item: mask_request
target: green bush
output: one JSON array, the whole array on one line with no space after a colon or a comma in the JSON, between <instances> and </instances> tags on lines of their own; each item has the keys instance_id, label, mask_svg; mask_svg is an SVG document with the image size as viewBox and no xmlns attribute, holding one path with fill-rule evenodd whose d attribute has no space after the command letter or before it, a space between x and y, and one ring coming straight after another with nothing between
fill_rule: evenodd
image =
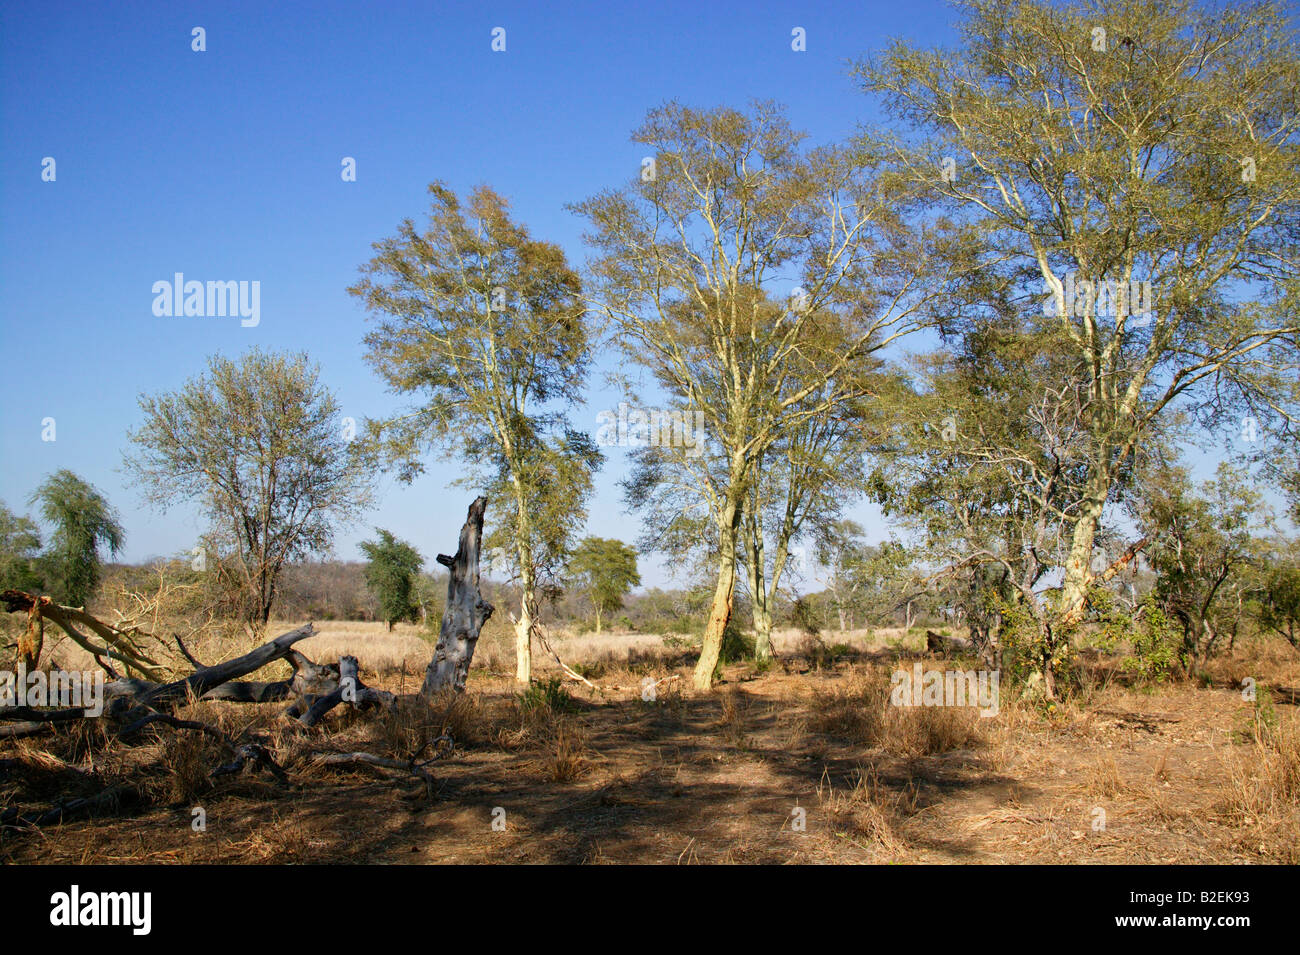
<instances>
[{"instance_id":1,"label":"green bush","mask_svg":"<svg viewBox=\"0 0 1300 955\"><path fill-rule=\"evenodd\" d=\"M754 658L756 651L756 642L753 636L740 630L733 622L729 621L723 633L719 658L719 663L735 663Z\"/></svg>"},{"instance_id":2,"label":"green bush","mask_svg":"<svg viewBox=\"0 0 1300 955\"><path fill-rule=\"evenodd\" d=\"M548 710L553 713L572 712L576 707L575 701L565 688L558 677L553 677L545 681L534 681L518 698L520 708L525 714L541 710Z\"/></svg>"}]
</instances>

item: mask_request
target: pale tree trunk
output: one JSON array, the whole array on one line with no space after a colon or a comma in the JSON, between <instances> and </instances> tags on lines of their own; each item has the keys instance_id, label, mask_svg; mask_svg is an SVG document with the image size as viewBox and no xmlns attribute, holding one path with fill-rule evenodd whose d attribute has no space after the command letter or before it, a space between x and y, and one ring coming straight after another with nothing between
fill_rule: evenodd
<instances>
[{"instance_id":1,"label":"pale tree trunk","mask_svg":"<svg viewBox=\"0 0 1300 955\"><path fill-rule=\"evenodd\" d=\"M533 590L534 586L533 574L529 571L523 571L520 576L523 587L519 617L515 624L517 669L516 682L527 686L531 681L531 637L536 615L536 602Z\"/></svg>"},{"instance_id":2,"label":"pale tree trunk","mask_svg":"<svg viewBox=\"0 0 1300 955\"><path fill-rule=\"evenodd\" d=\"M426 696L447 688L463 690L481 628L493 612L493 606L482 599L479 589L479 554L486 497L479 497L470 506L455 556L437 555L438 562L449 569L448 594L435 653L427 669L421 693Z\"/></svg>"},{"instance_id":3,"label":"pale tree trunk","mask_svg":"<svg viewBox=\"0 0 1300 955\"><path fill-rule=\"evenodd\" d=\"M1109 491L1109 475L1103 475L1090 481L1071 535L1071 543L1065 566L1057 619L1043 629L1045 647L1041 663L1035 674L1041 678L1046 700L1055 699L1055 677L1054 668L1058 651L1068 639L1068 628L1080 618L1089 587L1092 582L1091 563L1096 535Z\"/></svg>"},{"instance_id":4,"label":"pale tree trunk","mask_svg":"<svg viewBox=\"0 0 1300 955\"><path fill-rule=\"evenodd\" d=\"M736 549L741 513L740 505L734 500L728 500L719 519L719 550L718 579L702 643L701 655L695 668L693 682L696 689L707 690L712 686L714 671L718 662L723 634L732 614L736 577Z\"/></svg>"},{"instance_id":5,"label":"pale tree trunk","mask_svg":"<svg viewBox=\"0 0 1300 955\"><path fill-rule=\"evenodd\" d=\"M516 496L517 526L517 552L521 588L520 613L515 623L516 645L516 682L526 686L531 683L531 638L537 615L536 588L536 573L531 546L531 527L523 487L516 474L513 478Z\"/></svg>"},{"instance_id":6,"label":"pale tree trunk","mask_svg":"<svg viewBox=\"0 0 1300 955\"><path fill-rule=\"evenodd\" d=\"M1070 549L1066 562L1059 609L1062 614L1068 614L1083 602L1086 596L1095 536L1100 520L1104 498L1096 499L1090 495L1083 505L1078 519L1072 531Z\"/></svg>"},{"instance_id":7,"label":"pale tree trunk","mask_svg":"<svg viewBox=\"0 0 1300 955\"><path fill-rule=\"evenodd\" d=\"M747 574L751 598L752 622L755 635L755 655L758 660L770 658L771 622L772 618L764 571L765 550L760 529L752 519L746 529L748 560Z\"/></svg>"},{"instance_id":8,"label":"pale tree trunk","mask_svg":"<svg viewBox=\"0 0 1300 955\"><path fill-rule=\"evenodd\" d=\"M772 655L771 646L772 620L772 612L770 604L765 597L760 608L757 604L754 609L755 645L755 651L756 659L761 660L770 659Z\"/></svg>"}]
</instances>

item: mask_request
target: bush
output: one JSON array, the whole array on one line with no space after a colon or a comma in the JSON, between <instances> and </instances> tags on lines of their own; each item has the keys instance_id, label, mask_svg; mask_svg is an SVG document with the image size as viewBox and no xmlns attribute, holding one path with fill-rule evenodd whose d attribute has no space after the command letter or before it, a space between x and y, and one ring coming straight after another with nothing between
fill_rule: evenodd
<instances>
[{"instance_id":1,"label":"bush","mask_svg":"<svg viewBox=\"0 0 1300 955\"><path fill-rule=\"evenodd\" d=\"M735 663L753 659L756 653L756 642L753 636L742 631L735 625L733 621L729 621L724 631L722 638L719 659L719 663Z\"/></svg>"},{"instance_id":2,"label":"bush","mask_svg":"<svg viewBox=\"0 0 1300 955\"><path fill-rule=\"evenodd\" d=\"M526 714L543 711L555 714L570 712L576 709L575 701L565 688L558 677L553 677L547 680L534 682L518 696L519 705L522 712Z\"/></svg>"},{"instance_id":3,"label":"bush","mask_svg":"<svg viewBox=\"0 0 1300 955\"><path fill-rule=\"evenodd\" d=\"M1133 614L1118 610L1109 591L1099 590L1090 596L1090 602L1096 611L1100 625L1098 640L1103 649L1112 650L1118 645L1127 643L1128 653L1120 660L1121 669L1142 682L1150 681L1159 682L1185 664L1182 654L1182 628L1170 618L1150 594Z\"/></svg>"}]
</instances>

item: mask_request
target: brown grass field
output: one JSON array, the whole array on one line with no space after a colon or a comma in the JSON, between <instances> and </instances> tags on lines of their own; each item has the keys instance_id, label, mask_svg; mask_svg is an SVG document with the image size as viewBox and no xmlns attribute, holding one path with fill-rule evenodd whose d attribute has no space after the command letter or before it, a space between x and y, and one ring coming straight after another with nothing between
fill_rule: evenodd
<instances>
[{"instance_id":1,"label":"brown grass field","mask_svg":"<svg viewBox=\"0 0 1300 955\"><path fill-rule=\"evenodd\" d=\"M856 633L815 642L792 633L778 635L778 663L762 674L751 663L728 666L721 686L703 695L689 690L690 650L644 634L554 635L553 647L599 688L565 681L566 694L521 696L510 675L514 655L499 627L485 632L465 694L425 706L408 702L381 716L337 710L317 729L293 732L280 716L285 704L192 703L177 712L271 744L290 776L287 785L258 774L209 779L222 754L207 736L162 728L146 746L96 740L97 728L3 743L0 805L35 807L118 778L134 780L143 792L116 814L29 830L8 830L0 839L4 861L90 863L1290 863L1300 862L1300 725L1295 706L1267 699L1243 701L1239 682L1250 675L1263 687L1300 683L1300 655L1278 642L1239 644L1233 655L1214 660L1206 680L1129 686L1114 660L1084 653L1070 699L1050 709L1023 703L1004 685L999 715L982 719L973 709L890 707L888 673L921 657L921 633ZM417 689L432 648L414 628L331 622L297 647L316 661L358 655L366 682L407 694ZM445 729L456 739L452 756L432 764L433 790L376 770L315 766L318 752L357 749L402 759ZM95 749L93 780L68 765ZM559 670L540 651L535 655L543 679ZM201 659L248 648L197 647ZM196 806L206 813L206 832L191 828ZM659 683L653 701L641 698L646 677ZM956 662L926 660L926 667L955 668Z\"/></svg>"}]
</instances>

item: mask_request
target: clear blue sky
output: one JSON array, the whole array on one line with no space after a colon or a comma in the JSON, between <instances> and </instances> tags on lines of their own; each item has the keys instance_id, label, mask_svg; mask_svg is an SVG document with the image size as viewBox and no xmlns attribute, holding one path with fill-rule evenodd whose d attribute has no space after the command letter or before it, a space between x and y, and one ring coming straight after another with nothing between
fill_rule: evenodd
<instances>
[{"instance_id":1,"label":"clear blue sky","mask_svg":"<svg viewBox=\"0 0 1300 955\"><path fill-rule=\"evenodd\" d=\"M937 1L858 2L832 4L675 2L649 4L221 3L7 4L0 14L0 311L6 350L0 385L0 499L19 512L44 475L66 466L92 482L120 509L127 532L126 560L177 553L193 547L202 520L191 511L150 512L124 481L120 456L127 430L138 423L137 395L177 388L215 353L238 355L251 346L310 351L348 416L379 418L399 406L362 362L365 313L346 292L375 240L391 235L402 216L422 217L428 181L442 179L461 192L483 181L507 195L535 235L560 242L575 263L584 259L580 224L563 205L635 176L643 151L627 138L649 108L671 98L699 107L778 99L815 143L841 139L877 113L848 75L848 63L895 36L948 45L956 11ZM459 475L454 465L433 462L426 476L411 486L384 481L380 506L362 526L340 537L335 556L356 559L356 545L377 523L416 543L427 557L453 546L469 494L446 486ZM261 322L251 329L230 318L156 318L151 285L178 272L192 279L260 281ZM634 539L638 521L625 513L616 481L626 473L622 450L611 447L587 526L592 533ZM620 400L595 378L589 403L575 418L594 431L596 413ZM878 538L886 530L865 506L855 512ZM356 157L357 182L341 180L341 160ZM794 27L806 30L806 53L790 49ZM494 27L506 29L506 52L491 51ZM195 26L206 29L206 52L190 49ZM42 182L42 159L56 161L57 181ZM42 420L55 418L57 440L42 442ZM646 584L664 583L665 575L648 560Z\"/></svg>"},{"instance_id":2,"label":"clear blue sky","mask_svg":"<svg viewBox=\"0 0 1300 955\"><path fill-rule=\"evenodd\" d=\"M947 42L954 12L939 2L776 4L733 3L573 4L370 3L288 4L91 3L6 4L0 19L0 312L7 352L0 382L0 499L19 512L44 475L65 466L101 488L123 515L128 561L188 550L202 526L196 513L148 511L120 472L125 432L138 423L137 394L175 388L202 369L209 354L237 355L251 346L309 350L349 416L382 416L398 405L363 364L364 312L345 291L375 240L390 235L401 217L423 215L427 182L442 178L461 191L484 181L506 194L534 234L560 242L574 261L582 261L581 224L562 206L635 175L642 153L627 137L649 108L673 97L700 107L774 97L817 142L845 137L873 108L847 75L847 63L894 34ZM456 467L436 462L413 486L384 482L381 504L363 526L339 539L337 557L357 558L356 543L377 523L416 543L428 557L453 546L468 494L445 489ZM245 329L236 318L156 318L151 286L177 272L194 279L261 281L261 324ZM616 482L624 473L623 451L612 447L588 521L592 532L632 539L638 524L624 512ZM618 403L598 382L580 422ZM344 156L356 157L357 182L339 177ZM807 52L791 51L792 28L806 29ZM506 53L491 51L492 29L506 29ZM206 29L206 52L190 49L195 25ZM42 159L55 158L57 180L41 181ZM41 441L43 418L56 419L56 441ZM647 584L665 579L651 566Z\"/></svg>"}]
</instances>

